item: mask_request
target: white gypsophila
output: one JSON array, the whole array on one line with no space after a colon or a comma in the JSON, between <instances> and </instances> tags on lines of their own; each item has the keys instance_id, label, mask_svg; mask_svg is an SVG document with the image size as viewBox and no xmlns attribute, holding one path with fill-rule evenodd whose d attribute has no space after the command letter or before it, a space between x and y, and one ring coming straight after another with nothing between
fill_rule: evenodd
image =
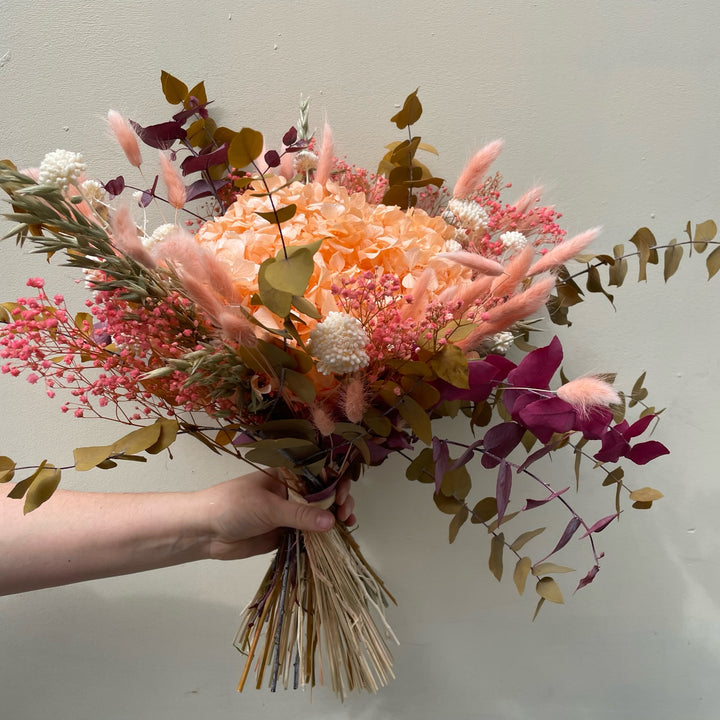
<instances>
[{"instance_id":1,"label":"white gypsophila","mask_svg":"<svg viewBox=\"0 0 720 720\"><path fill-rule=\"evenodd\" d=\"M318 156L314 153L308 150L302 150L297 153L294 158L294 168L296 173L303 174L315 169L317 166L318 160Z\"/></svg>"},{"instance_id":2,"label":"white gypsophila","mask_svg":"<svg viewBox=\"0 0 720 720\"><path fill-rule=\"evenodd\" d=\"M504 355L509 351L512 346L514 339L513 333L507 331L503 331L492 336L490 339L492 343L492 351Z\"/></svg>"},{"instance_id":3,"label":"white gypsophila","mask_svg":"<svg viewBox=\"0 0 720 720\"><path fill-rule=\"evenodd\" d=\"M149 250L164 239L171 233L179 229L175 224L169 223L165 223L156 228L150 236L144 236L142 239L142 243L145 248Z\"/></svg>"},{"instance_id":4,"label":"white gypsophila","mask_svg":"<svg viewBox=\"0 0 720 720\"><path fill-rule=\"evenodd\" d=\"M506 250L513 254L522 250L527 244L527 239L524 234L518 231L508 231L500 235L499 239L505 249Z\"/></svg>"},{"instance_id":5,"label":"white gypsophila","mask_svg":"<svg viewBox=\"0 0 720 720\"><path fill-rule=\"evenodd\" d=\"M474 232L485 229L489 221L487 213L481 205L473 200L467 199L452 198L449 202L442 216L445 221L456 226L459 225Z\"/></svg>"},{"instance_id":6,"label":"white gypsophila","mask_svg":"<svg viewBox=\"0 0 720 720\"><path fill-rule=\"evenodd\" d=\"M105 192L101 183L95 180L86 180L81 184L80 188L84 197L90 205L94 207L103 204L105 197Z\"/></svg>"},{"instance_id":7,"label":"white gypsophila","mask_svg":"<svg viewBox=\"0 0 720 720\"><path fill-rule=\"evenodd\" d=\"M64 191L70 183L76 182L86 169L86 167L81 154L61 149L46 154L40 165L38 176L38 182L42 185L50 185Z\"/></svg>"},{"instance_id":8,"label":"white gypsophila","mask_svg":"<svg viewBox=\"0 0 720 720\"><path fill-rule=\"evenodd\" d=\"M356 371L368 365L369 357L364 349L369 340L359 320L345 313L330 311L323 322L319 323L310 333L310 350L317 359L317 370L323 374L343 374Z\"/></svg>"},{"instance_id":9,"label":"white gypsophila","mask_svg":"<svg viewBox=\"0 0 720 720\"><path fill-rule=\"evenodd\" d=\"M453 252L462 251L463 247L460 242L454 239L447 239L444 245L443 252Z\"/></svg>"}]
</instances>

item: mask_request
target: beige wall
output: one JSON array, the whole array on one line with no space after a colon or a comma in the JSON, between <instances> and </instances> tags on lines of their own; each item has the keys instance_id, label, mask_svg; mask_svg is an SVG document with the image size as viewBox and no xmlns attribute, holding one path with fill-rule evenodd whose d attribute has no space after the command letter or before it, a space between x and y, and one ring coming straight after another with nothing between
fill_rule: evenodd
<instances>
[{"instance_id":1,"label":"beige wall","mask_svg":"<svg viewBox=\"0 0 720 720\"><path fill-rule=\"evenodd\" d=\"M530 622L534 599L518 598L509 579L498 585L487 571L488 540L478 528L464 528L454 546L447 546L446 518L436 511L426 487L408 484L398 463L374 471L356 487L361 542L401 602L390 616L402 643L396 654L397 680L377 697L355 696L341 706L327 690L304 695L233 692L241 661L230 645L240 610L264 572L267 558L230 564L208 563L0 599L0 717L23 719L90 720L212 718L589 718L715 718L720 697L720 574L719 487L716 465L720 284L707 284L701 258L692 258L665 288L659 271L643 286L618 291L616 312L595 296L575 312L575 325L563 334L570 372L620 369L625 388L645 369L655 404L668 409L655 436L671 446L673 454L634 474L634 484L659 486L667 497L648 514L631 513L599 538L608 556L596 584ZM426 113L416 130L441 153L434 166L443 177L454 178L472 149L501 135L507 147L496 166L518 191L542 182L547 201L561 208L569 232L603 224L599 250L628 240L636 228L648 224L663 242L681 236L687 220L720 219L720 54L716 46L720 10L710 3L655 1L551 2L280 2L27 2L0 0L0 155L28 167L57 147L81 151L101 178L126 169L119 152L104 133L103 117L111 107L149 125L169 114L158 87L161 68L191 83L203 79L228 124L253 126L277 138L295 121L299 94L310 95L315 126L328 116L340 151L359 164L374 166L385 144L396 137L388 118L407 93L419 86ZM102 441L116 429L63 417L36 387L1 377L0 454L66 457L74 445ZM131 474L94 474L70 480L67 486L132 490L198 487L239 473L238 467L210 458L203 448L186 443L173 462L160 458ZM6 246L0 254L1 300L23 293L26 276L44 274L67 294L66 274ZM612 506L608 488L590 489L589 500ZM570 471L560 464L549 468L556 475Z\"/></svg>"}]
</instances>

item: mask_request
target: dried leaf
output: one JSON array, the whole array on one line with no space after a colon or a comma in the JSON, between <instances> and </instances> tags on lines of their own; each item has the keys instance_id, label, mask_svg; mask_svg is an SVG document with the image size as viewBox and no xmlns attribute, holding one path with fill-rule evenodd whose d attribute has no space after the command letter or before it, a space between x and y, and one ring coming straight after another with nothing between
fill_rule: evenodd
<instances>
[{"instance_id":1,"label":"dried leaf","mask_svg":"<svg viewBox=\"0 0 720 720\"><path fill-rule=\"evenodd\" d=\"M677 240L673 238L670 242L664 253L664 279L666 283L672 275L674 275L678 268L683 255L683 247L677 244Z\"/></svg>"},{"instance_id":2,"label":"dried leaf","mask_svg":"<svg viewBox=\"0 0 720 720\"><path fill-rule=\"evenodd\" d=\"M501 523L510 498L512 483L512 467L504 460L499 464L496 486L496 496L498 507L498 519Z\"/></svg>"},{"instance_id":3,"label":"dried leaf","mask_svg":"<svg viewBox=\"0 0 720 720\"><path fill-rule=\"evenodd\" d=\"M498 534L493 536L491 540L491 549L489 559L489 566L490 570L497 580L500 581L503 573L503 561L504 539L503 533Z\"/></svg>"},{"instance_id":4,"label":"dried leaf","mask_svg":"<svg viewBox=\"0 0 720 720\"><path fill-rule=\"evenodd\" d=\"M482 499L475 506L472 511L471 523L478 524L487 522L497 515L497 502L495 497L490 496Z\"/></svg>"},{"instance_id":5,"label":"dried leaf","mask_svg":"<svg viewBox=\"0 0 720 720\"><path fill-rule=\"evenodd\" d=\"M720 269L720 246L714 249L709 255L706 260L706 265L708 272L708 279L712 278Z\"/></svg>"},{"instance_id":6,"label":"dried leaf","mask_svg":"<svg viewBox=\"0 0 720 720\"><path fill-rule=\"evenodd\" d=\"M545 574L562 573L574 572L574 569L569 567L563 566L550 562L544 562L537 565L532 568L532 574L537 577Z\"/></svg>"},{"instance_id":7,"label":"dried leaf","mask_svg":"<svg viewBox=\"0 0 720 720\"><path fill-rule=\"evenodd\" d=\"M463 505L450 522L449 531L449 542L452 544L456 538L460 528L466 521L469 515L467 507Z\"/></svg>"},{"instance_id":8,"label":"dried leaf","mask_svg":"<svg viewBox=\"0 0 720 720\"><path fill-rule=\"evenodd\" d=\"M409 94L405 100L402 109L391 118L391 122L395 123L398 129L403 129L410 125L414 124L421 117L422 111L422 106L417 96L417 89L413 93Z\"/></svg>"},{"instance_id":9,"label":"dried leaf","mask_svg":"<svg viewBox=\"0 0 720 720\"><path fill-rule=\"evenodd\" d=\"M229 145L228 150L228 161L234 168L241 169L251 165L256 158L259 157L262 152L264 144L263 137L261 133L250 128L244 127L234 136Z\"/></svg>"},{"instance_id":10,"label":"dried leaf","mask_svg":"<svg viewBox=\"0 0 720 720\"><path fill-rule=\"evenodd\" d=\"M539 579L536 585L536 592L544 599L557 604L563 604L564 601L560 589L555 580L549 577L544 577Z\"/></svg>"},{"instance_id":11,"label":"dried leaf","mask_svg":"<svg viewBox=\"0 0 720 720\"><path fill-rule=\"evenodd\" d=\"M629 498L634 501L639 502L652 502L660 499L665 496L659 491L650 487L644 487L630 493Z\"/></svg>"},{"instance_id":12,"label":"dried leaf","mask_svg":"<svg viewBox=\"0 0 720 720\"><path fill-rule=\"evenodd\" d=\"M513 575L513 579L520 595L524 593L526 582L532 566L531 558L527 557L523 557L517 561Z\"/></svg>"},{"instance_id":13,"label":"dried leaf","mask_svg":"<svg viewBox=\"0 0 720 720\"><path fill-rule=\"evenodd\" d=\"M453 496L460 499L466 498L470 491L472 486L472 481L466 466L461 466L444 473L440 487L441 493L447 496Z\"/></svg>"},{"instance_id":14,"label":"dried leaf","mask_svg":"<svg viewBox=\"0 0 720 720\"><path fill-rule=\"evenodd\" d=\"M447 497L440 493L434 493L433 498L436 505L441 512L454 515L459 512L463 505L463 503L455 498Z\"/></svg>"},{"instance_id":15,"label":"dried leaf","mask_svg":"<svg viewBox=\"0 0 720 720\"><path fill-rule=\"evenodd\" d=\"M524 545L532 539L540 534L546 529L544 526L540 528L522 533L510 546L510 549L515 552L519 551Z\"/></svg>"},{"instance_id":16,"label":"dried leaf","mask_svg":"<svg viewBox=\"0 0 720 720\"><path fill-rule=\"evenodd\" d=\"M161 73L161 84L163 93L166 99L169 103L174 105L182 103L188 94L188 89L187 85L172 75L163 70Z\"/></svg>"},{"instance_id":17,"label":"dried leaf","mask_svg":"<svg viewBox=\"0 0 720 720\"><path fill-rule=\"evenodd\" d=\"M310 404L314 402L316 395L315 385L306 375L289 369L285 369L282 376L283 384L289 388L299 399L305 403Z\"/></svg>"},{"instance_id":18,"label":"dried leaf","mask_svg":"<svg viewBox=\"0 0 720 720\"><path fill-rule=\"evenodd\" d=\"M28 488L25 498L23 513L26 514L37 508L52 496L60 481L61 477L61 471L53 466L47 465L40 471L39 471Z\"/></svg>"},{"instance_id":19,"label":"dried leaf","mask_svg":"<svg viewBox=\"0 0 720 720\"><path fill-rule=\"evenodd\" d=\"M17 464L12 459L6 456L0 456L0 483L9 482L14 476L14 470Z\"/></svg>"},{"instance_id":20,"label":"dried leaf","mask_svg":"<svg viewBox=\"0 0 720 720\"><path fill-rule=\"evenodd\" d=\"M534 621L538 615L540 610L542 607L545 601L545 599L541 597L536 607L532 620Z\"/></svg>"},{"instance_id":21,"label":"dried leaf","mask_svg":"<svg viewBox=\"0 0 720 720\"><path fill-rule=\"evenodd\" d=\"M639 257L639 270L638 281L647 281L647 276L646 271L648 263L657 264L658 260L657 251L655 250L656 242L654 235L646 226L637 230L630 241L637 246Z\"/></svg>"},{"instance_id":22,"label":"dried leaf","mask_svg":"<svg viewBox=\"0 0 720 720\"><path fill-rule=\"evenodd\" d=\"M717 224L712 220L708 220L696 225L694 238L693 239L693 245L696 250L701 253L706 249L708 242L714 239L717 233Z\"/></svg>"},{"instance_id":23,"label":"dried leaf","mask_svg":"<svg viewBox=\"0 0 720 720\"><path fill-rule=\"evenodd\" d=\"M274 211L264 212L256 211L256 214L272 224L280 224L289 221L296 214L297 206L292 203L291 204L278 208Z\"/></svg>"}]
</instances>

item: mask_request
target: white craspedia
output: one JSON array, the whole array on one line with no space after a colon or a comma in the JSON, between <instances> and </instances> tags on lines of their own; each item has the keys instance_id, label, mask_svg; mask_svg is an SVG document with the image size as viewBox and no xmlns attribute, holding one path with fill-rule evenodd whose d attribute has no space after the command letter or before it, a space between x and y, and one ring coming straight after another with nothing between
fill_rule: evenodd
<instances>
[{"instance_id":1,"label":"white craspedia","mask_svg":"<svg viewBox=\"0 0 720 720\"><path fill-rule=\"evenodd\" d=\"M315 169L318 163L318 156L310 150L301 150L294 156L294 166L295 172L303 174Z\"/></svg>"},{"instance_id":2,"label":"white craspedia","mask_svg":"<svg viewBox=\"0 0 720 720\"><path fill-rule=\"evenodd\" d=\"M450 224L463 227L473 232L486 229L489 219L488 214L482 206L473 200L467 199L453 198L449 201L445 211L442 214L443 219Z\"/></svg>"},{"instance_id":3,"label":"white craspedia","mask_svg":"<svg viewBox=\"0 0 720 720\"><path fill-rule=\"evenodd\" d=\"M364 349L369 340L359 320L345 313L332 311L328 313L326 319L315 327L310 334L310 350L317 359L317 370L323 374L343 374L356 371L368 365L370 359Z\"/></svg>"},{"instance_id":4,"label":"white craspedia","mask_svg":"<svg viewBox=\"0 0 720 720\"><path fill-rule=\"evenodd\" d=\"M523 233L516 231L508 231L500 235L499 239L505 249L506 250L513 254L522 250L527 244L527 239Z\"/></svg>"},{"instance_id":5,"label":"white craspedia","mask_svg":"<svg viewBox=\"0 0 720 720\"><path fill-rule=\"evenodd\" d=\"M85 170L86 166L81 155L67 150L57 149L56 151L46 154L40 165L38 176L38 184L54 186L64 191L71 182L76 182Z\"/></svg>"},{"instance_id":6,"label":"white craspedia","mask_svg":"<svg viewBox=\"0 0 720 720\"><path fill-rule=\"evenodd\" d=\"M178 228L175 224L169 223L165 223L156 228L150 236L146 236L142 238L142 243L145 248L149 250L155 245L165 239L169 234L178 230Z\"/></svg>"}]
</instances>

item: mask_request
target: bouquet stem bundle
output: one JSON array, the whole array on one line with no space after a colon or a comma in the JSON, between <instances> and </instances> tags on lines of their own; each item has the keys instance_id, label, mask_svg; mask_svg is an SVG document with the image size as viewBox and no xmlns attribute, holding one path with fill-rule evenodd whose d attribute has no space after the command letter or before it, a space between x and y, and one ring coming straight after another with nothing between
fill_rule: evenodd
<instances>
[{"instance_id":1,"label":"bouquet stem bundle","mask_svg":"<svg viewBox=\"0 0 720 720\"><path fill-rule=\"evenodd\" d=\"M254 664L257 689L261 687L267 673L270 690L275 691L279 682L287 689L326 684L326 671L334 692L342 698L355 689L376 692L394 677L388 640L398 642L385 617L385 608L393 598L363 556L347 528L339 522L327 533L288 531L257 593L243 614L242 623L234 642L236 648L247 655L237 691L242 691Z\"/></svg>"}]
</instances>

